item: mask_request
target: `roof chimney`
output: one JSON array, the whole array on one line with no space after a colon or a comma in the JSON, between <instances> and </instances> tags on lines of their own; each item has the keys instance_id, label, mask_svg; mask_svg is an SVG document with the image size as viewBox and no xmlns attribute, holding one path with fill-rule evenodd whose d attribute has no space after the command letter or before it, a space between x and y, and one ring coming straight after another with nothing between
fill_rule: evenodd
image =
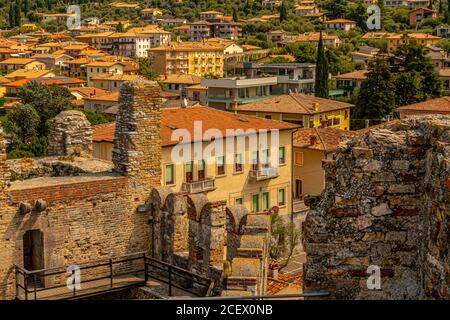
<instances>
[{"instance_id":1,"label":"roof chimney","mask_svg":"<svg viewBox=\"0 0 450 320\"><path fill-rule=\"evenodd\" d=\"M315 135L311 135L310 138L310 145L313 146L317 143L317 136Z\"/></svg>"},{"instance_id":2,"label":"roof chimney","mask_svg":"<svg viewBox=\"0 0 450 320\"><path fill-rule=\"evenodd\" d=\"M313 101L313 107L314 111L319 111L319 104L316 100L314 103Z\"/></svg>"}]
</instances>

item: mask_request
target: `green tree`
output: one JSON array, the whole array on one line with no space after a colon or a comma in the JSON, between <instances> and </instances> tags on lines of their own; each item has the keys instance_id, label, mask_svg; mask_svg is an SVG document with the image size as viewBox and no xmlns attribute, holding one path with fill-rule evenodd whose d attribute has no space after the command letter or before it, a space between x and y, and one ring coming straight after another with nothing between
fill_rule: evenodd
<instances>
[{"instance_id":1,"label":"green tree","mask_svg":"<svg viewBox=\"0 0 450 320\"><path fill-rule=\"evenodd\" d=\"M138 73L144 77L150 80L156 80L158 77L158 75L155 71L149 58L140 58L136 61L139 65L139 69Z\"/></svg>"},{"instance_id":2,"label":"green tree","mask_svg":"<svg viewBox=\"0 0 450 320\"><path fill-rule=\"evenodd\" d=\"M24 0L24 4L23 7L24 15L27 16L30 10L30 0Z\"/></svg>"},{"instance_id":3,"label":"green tree","mask_svg":"<svg viewBox=\"0 0 450 320\"><path fill-rule=\"evenodd\" d=\"M125 32L124 26L123 26L122 22L119 22L116 27L115 31L120 33Z\"/></svg>"},{"instance_id":4,"label":"green tree","mask_svg":"<svg viewBox=\"0 0 450 320\"><path fill-rule=\"evenodd\" d=\"M366 80L363 81L358 95L354 110L354 116L358 119L369 119L375 123L380 123L382 118L392 113L395 108L395 99L396 101L394 78L391 72L390 66L385 56L379 55L377 57L368 63L368 71ZM364 126L364 120L362 121L354 121L352 124L352 129L360 128Z\"/></svg>"},{"instance_id":5,"label":"green tree","mask_svg":"<svg viewBox=\"0 0 450 320\"><path fill-rule=\"evenodd\" d=\"M14 107L9 113L5 125L5 129L11 136L13 144L24 143L28 143L31 139L37 135L38 131L38 127L40 122L40 118L38 114L34 108L30 105L26 104L21 104Z\"/></svg>"},{"instance_id":6,"label":"green tree","mask_svg":"<svg viewBox=\"0 0 450 320\"><path fill-rule=\"evenodd\" d=\"M81 108L77 108L76 110L81 112L84 113L87 119L90 123L91 125L95 125L102 124L110 122L108 118L106 118L103 114L85 109Z\"/></svg>"},{"instance_id":7,"label":"green tree","mask_svg":"<svg viewBox=\"0 0 450 320\"><path fill-rule=\"evenodd\" d=\"M302 63L314 63L316 62L317 50L316 46L310 43L298 42L294 43L291 43L286 46L286 50L287 52L295 57L297 62Z\"/></svg>"},{"instance_id":8,"label":"green tree","mask_svg":"<svg viewBox=\"0 0 450 320\"><path fill-rule=\"evenodd\" d=\"M14 16L15 20L15 26L20 27L21 25L21 0L16 0L15 3L15 7L14 5L15 12Z\"/></svg>"},{"instance_id":9,"label":"green tree","mask_svg":"<svg viewBox=\"0 0 450 320\"><path fill-rule=\"evenodd\" d=\"M12 28L15 26L15 8L13 3L11 3L9 7L9 27Z\"/></svg>"},{"instance_id":10,"label":"green tree","mask_svg":"<svg viewBox=\"0 0 450 320\"><path fill-rule=\"evenodd\" d=\"M328 97L328 89L329 91L328 84L329 76L328 67L328 63L323 42L322 33L320 30L320 35L317 52L316 66L315 81L315 96L321 97L325 98Z\"/></svg>"},{"instance_id":11,"label":"green tree","mask_svg":"<svg viewBox=\"0 0 450 320\"><path fill-rule=\"evenodd\" d=\"M279 10L280 14L280 16L279 21L282 22L286 20L287 20L287 14L288 16L286 5L285 7L285 3L283 0Z\"/></svg>"},{"instance_id":12,"label":"green tree","mask_svg":"<svg viewBox=\"0 0 450 320\"><path fill-rule=\"evenodd\" d=\"M278 213L273 213L271 216L271 237L269 247L269 255L271 259L275 260L280 263L280 269L284 268L288 263L294 251L296 245L297 245L300 233L292 222L284 222L282 217L280 217Z\"/></svg>"},{"instance_id":13,"label":"green tree","mask_svg":"<svg viewBox=\"0 0 450 320\"><path fill-rule=\"evenodd\" d=\"M236 22L238 21L238 16L236 7L233 7L232 15L233 17L233 21Z\"/></svg>"}]
</instances>

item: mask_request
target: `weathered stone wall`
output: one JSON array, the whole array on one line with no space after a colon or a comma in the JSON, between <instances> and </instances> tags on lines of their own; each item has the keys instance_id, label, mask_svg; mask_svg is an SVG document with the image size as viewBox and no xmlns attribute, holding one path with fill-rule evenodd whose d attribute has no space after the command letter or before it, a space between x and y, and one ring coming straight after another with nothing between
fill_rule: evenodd
<instances>
[{"instance_id":1,"label":"weathered stone wall","mask_svg":"<svg viewBox=\"0 0 450 320\"><path fill-rule=\"evenodd\" d=\"M336 156L336 160L324 162L326 181L325 189L321 196L306 200L311 207L304 228L304 243L307 259L304 282L305 290L328 289L334 298L349 299L363 299L368 298L381 299L450 298L450 275L448 247L450 219L449 214L449 203L450 195L447 180L450 176L450 116L410 119L367 132L363 136L355 138L340 149ZM379 266L381 270L381 290L371 290L367 289L367 268L371 265Z\"/></svg>"},{"instance_id":2,"label":"weathered stone wall","mask_svg":"<svg viewBox=\"0 0 450 320\"><path fill-rule=\"evenodd\" d=\"M135 180L146 185L151 186L159 185L160 181L156 181L155 177L161 176L161 167L160 163L161 155L161 146L160 127L148 124L160 123L160 107L161 103L160 88L156 82L142 81L124 83L121 87L119 100L120 106L116 118L116 128L112 158L116 171L130 178L130 183L134 183ZM135 166L138 162L139 166ZM158 166L154 165L158 162Z\"/></svg>"},{"instance_id":3,"label":"weathered stone wall","mask_svg":"<svg viewBox=\"0 0 450 320\"><path fill-rule=\"evenodd\" d=\"M49 137L48 154L55 156L81 156L86 157L91 156L93 151L92 136L92 129L90 123L82 112L73 110L67 110L69 111L64 111L57 115L52 121Z\"/></svg>"},{"instance_id":4,"label":"weathered stone wall","mask_svg":"<svg viewBox=\"0 0 450 320\"><path fill-rule=\"evenodd\" d=\"M149 201L150 189L160 184L160 165L161 161L159 135L160 130L158 97L154 98L155 103L151 107L137 105L137 101L147 103L149 94L159 94L159 89L153 88L153 84L144 84L150 91L139 90L133 91L139 97L129 96L123 98L118 112L124 117L118 124L118 134L131 133L128 128L146 128L143 133L145 140L135 141L132 136L121 149L127 156L123 158L129 162L117 162L122 157L115 157L117 172L110 170L101 173L85 168L75 176L46 176L20 181L9 182L9 169L6 161L5 142L0 132L0 299L10 299L14 297L14 265L24 266L24 247L23 235L30 230L40 230L43 234L43 256L44 268L60 267L105 258L110 258L143 251L150 254L151 242L151 229L148 223L148 213L140 212L139 208ZM42 284L64 283L65 279L48 277ZM64 152L79 144L69 139L65 141ZM67 132L75 132L80 128L79 123L75 123L76 129L67 128ZM93 274L81 273L82 281ZM148 136L148 132L158 132L158 136ZM133 107L129 110L130 102L126 99L133 101ZM127 115L128 109L132 115ZM91 132L87 127L85 132ZM126 171L119 170L126 167ZM133 87L132 83L127 88Z\"/></svg>"}]
</instances>

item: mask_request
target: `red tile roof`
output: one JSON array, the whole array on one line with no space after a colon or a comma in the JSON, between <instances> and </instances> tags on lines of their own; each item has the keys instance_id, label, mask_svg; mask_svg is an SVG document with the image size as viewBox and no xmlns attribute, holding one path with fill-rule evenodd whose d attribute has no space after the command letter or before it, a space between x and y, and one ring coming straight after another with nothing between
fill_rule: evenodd
<instances>
[{"instance_id":1,"label":"red tile roof","mask_svg":"<svg viewBox=\"0 0 450 320\"><path fill-rule=\"evenodd\" d=\"M359 134L354 131L345 130L328 127L326 128L308 128L300 129L294 132L293 139L293 145L296 147L305 148L324 151L328 152L336 150L342 138L346 136L355 136ZM311 136L316 136L316 143L313 145L311 145Z\"/></svg>"},{"instance_id":2,"label":"red tile roof","mask_svg":"<svg viewBox=\"0 0 450 320\"><path fill-rule=\"evenodd\" d=\"M354 106L348 103L313 96L297 93L292 93L290 94L282 95L269 98L256 102L237 106L238 111L270 112L279 113L310 114L314 114L331 111L349 108ZM314 110L314 103L318 103L318 110Z\"/></svg>"},{"instance_id":3,"label":"red tile roof","mask_svg":"<svg viewBox=\"0 0 450 320\"><path fill-rule=\"evenodd\" d=\"M202 121L202 129L203 133L207 130L212 128L220 130L224 136L235 136L227 134L226 130L229 129L235 130L240 129L246 131L250 129L259 130L265 129L268 130L274 129L282 130L295 129L299 127L293 124L250 116L245 116L202 106L196 106L185 108L175 108L161 109L161 132L162 146L170 146L179 143L179 141L173 141L171 137L173 130L172 128L185 129L190 132L192 137L194 136L194 121ZM101 142L99 141L113 142L115 127L115 123L112 123L104 125L94 126L93 135L93 141Z\"/></svg>"},{"instance_id":4,"label":"red tile roof","mask_svg":"<svg viewBox=\"0 0 450 320\"><path fill-rule=\"evenodd\" d=\"M444 111L445 112L450 112L450 96L445 96L438 98L429 100L413 104L404 106L398 108L398 110L410 110L421 111L440 112Z\"/></svg>"}]
</instances>

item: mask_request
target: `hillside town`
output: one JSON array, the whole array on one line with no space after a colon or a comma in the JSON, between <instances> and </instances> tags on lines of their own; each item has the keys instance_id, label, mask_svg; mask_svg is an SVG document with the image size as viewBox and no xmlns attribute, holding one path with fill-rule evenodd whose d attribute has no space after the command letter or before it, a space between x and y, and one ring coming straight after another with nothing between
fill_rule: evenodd
<instances>
[{"instance_id":1,"label":"hillside town","mask_svg":"<svg viewBox=\"0 0 450 320\"><path fill-rule=\"evenodd\" d=\"M450 299L450 62L450 0L361 0L133 1L129 0L55 1L7 0L0 8L0 137L0 298L25 300L93 298L118 299L168 299L175 297L299 295L309 292L315 299ZM374 290L365 285L374 265L381 274L381 286ZM380 28L369 28L370 6L380 9ZM81 281L66 284L66 277L78 274L67 267L77 265Z\"/></svg>"}]
</instances>

